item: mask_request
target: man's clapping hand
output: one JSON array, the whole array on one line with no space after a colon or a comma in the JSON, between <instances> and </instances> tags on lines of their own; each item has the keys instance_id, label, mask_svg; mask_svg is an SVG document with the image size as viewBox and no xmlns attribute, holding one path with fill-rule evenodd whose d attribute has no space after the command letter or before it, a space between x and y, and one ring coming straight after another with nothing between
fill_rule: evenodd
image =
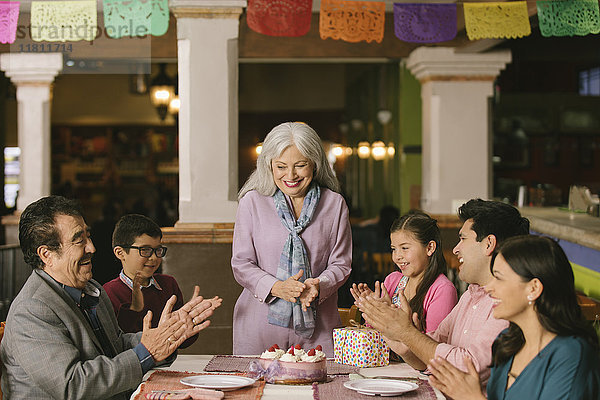
<instances>
[{"instance_id":1,"label":"man's clapping hand","mask_svg":"<svg viewBox=\"0 0 600 400\"><path fill-rule=\"evenodd\" d=\"M206 319L213 314L214 309L218 308L222 304L222 299L217 296L210 299L205 299L199 295L199 287L195 286L194 293L191 299L179 309L173 313L172 309L177 299L174 294L167 302L161 314L158 326L155 328L151 328L152 313L150 310L144 318L142 338L141 342L150 353L156 362L164 360L171 354L186 340L190 337L198 333L210 325L210 320Z\"/></svg>"}]
</instances>

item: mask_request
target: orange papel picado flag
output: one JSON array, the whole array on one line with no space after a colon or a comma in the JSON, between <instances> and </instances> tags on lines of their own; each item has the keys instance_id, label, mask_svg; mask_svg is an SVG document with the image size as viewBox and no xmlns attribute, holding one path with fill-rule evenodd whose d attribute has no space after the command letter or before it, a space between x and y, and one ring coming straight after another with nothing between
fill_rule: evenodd
<instances>
[{"instance_id":1,"label":"orange papel picado flag","mask_svg":"<svg viewBox=\"0 0 600 400\"><path fill-rule=\"evenodd\" d=\"M322 0L320 12L320 37L323 39L331 38L355 43L361 41L381 43L383 39L385 18L385 2L326 0Z\"/></svg>"}]
</instances>

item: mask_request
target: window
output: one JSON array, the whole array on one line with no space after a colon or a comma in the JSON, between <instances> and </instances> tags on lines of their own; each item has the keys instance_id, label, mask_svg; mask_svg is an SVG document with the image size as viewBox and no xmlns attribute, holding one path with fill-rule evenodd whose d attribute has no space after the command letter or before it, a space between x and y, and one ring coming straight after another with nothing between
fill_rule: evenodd
<instances>
[{"instance_id":1,"label":"window","mask_svg":"<svg viewBox=\"0 0 600 400\"><path fill-rule=\"evenodd\" d=\"M600 66L579 72L579 94L583 96L600 96Z\"/></svg>"}]
</instances>

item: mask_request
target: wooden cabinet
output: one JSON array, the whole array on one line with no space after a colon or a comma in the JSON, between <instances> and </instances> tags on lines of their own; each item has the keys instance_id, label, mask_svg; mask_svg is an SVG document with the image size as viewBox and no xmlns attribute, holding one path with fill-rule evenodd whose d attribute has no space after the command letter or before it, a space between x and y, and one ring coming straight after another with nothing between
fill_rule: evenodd
<instances>
[{"instance_id":1,"label":"wooden cabinet","mask_svg":"<svg viewBox=\"0 0 600 400\"><path fill-rule=\"evenodd\" d=\"M103 206L111 201L120 208L119 213L134 212L142 212L156 219L160 219L161 211L170 212L170 218L156 221L160 224L171 225L177 218L173 214L177 209L178 182L177 131L175 126L134 126L52 126L52 193L80 199L89 224L100 217Z\"/></svg>"}]
</instances>

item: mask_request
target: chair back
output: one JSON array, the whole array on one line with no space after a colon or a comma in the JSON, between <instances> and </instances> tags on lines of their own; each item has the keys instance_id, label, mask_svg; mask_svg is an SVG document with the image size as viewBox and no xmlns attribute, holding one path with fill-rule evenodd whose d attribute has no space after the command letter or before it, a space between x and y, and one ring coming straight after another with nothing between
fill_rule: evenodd
<instances>
[{"instance_id":1,"label":"chair back","mask_svg":"<svg viewBox=\"0 0 600 400\"><path fill-rule=\"evenodd\" d=\"M338 308L338 312L339 312L343 327L344 326L351 326L350 320L353 320L360 324L361 317L361 313L356 305L353 305L349 308Z\"/></svg>"},{"instance_id":2,"label":"chair back","mask_svg":"<svg viewBox=\"0 0 600 400\"><path fill-rule=\"evenodd\" d=\"M378 273L382 276L386 276L390 273L396 270L396 266L392 260L390 252L386 252L382 253L372 253L371 256L376 268Z\"/></svg>"},{"instance_id":3,"label":"chair back","mask_svg":"<svg viewBox=\"0 0 600 400\"><path fill-rule=\"evenodd\" d=\"M581 308L583 316L586 320L595 322L600 321L600 303L582 293L577 293L577 297L578 303Z\"/></svg>"},{"instance_id":4,"label":"chair back","mask_svg":"<svg viewBox=\"0 0 600 400\"><path fill-rule=\"evenodd\" d=\"M370 274L373 274L380 277L384 277L397 269L391 258L390 252L369 252L365 251L362 256L363 258L363 263Z\"/></svg>"}]
</instances>

